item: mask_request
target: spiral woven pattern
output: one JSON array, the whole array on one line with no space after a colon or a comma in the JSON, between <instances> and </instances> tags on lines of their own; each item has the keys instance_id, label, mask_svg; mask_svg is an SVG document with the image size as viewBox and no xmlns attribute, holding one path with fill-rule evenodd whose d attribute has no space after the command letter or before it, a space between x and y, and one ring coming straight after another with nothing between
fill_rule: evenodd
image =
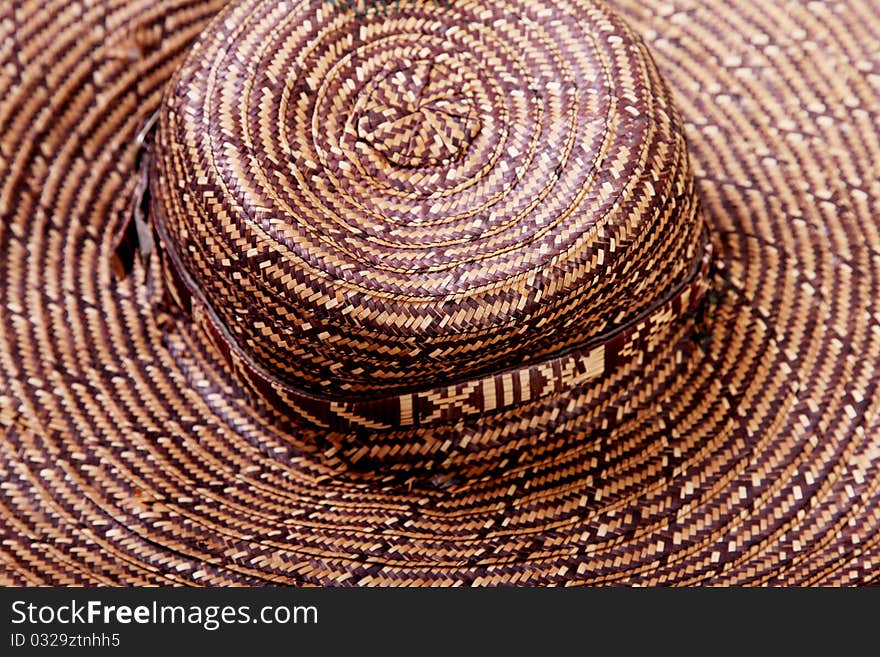
<instances>
[{"instance_id":1,"label":"spiral woven pattern","mask_svg":"<svg viewBox=\"0 0 880 657\"><path fill-rule=\"evenodd\" d=\"M368 3L359 10L315 0L295 6L257 1L236 3L193 47L170 85L156 137L152 197L166 243L240 349L270 375L307 391L350 398L416 388L531 361L586 341L625 322L660 300L689 274L702 233L680 123L664 86L642 43L612 14L599 5L558 2L434 2Z\"/></svg>"},{"instance_id":2,"label":"spiral woven pattern","mask_svg":"<svg viewBox=\"0 0 880 657\"><path fill-rule=\"evenodd\" d=\"M880 55L876 48L880 22L873 0L776 6L759 0L616 1L607 3L646 41L681 114L704 219L711 229L716 270L705 307L664 327L650 346L636 342L618 368L586 383L500 411L414 432L327 431L265 407L243 391L218 351L195 325L165 309L158 258L117 281L112 264L118 227L126 220L137 181L135 134L157 107L194 39L207 45L220 25L209 21L224 3L181 0L5 2L0 9L0 347L0 582L5 584L412 585L741 584L876 584L880 554L880 429L878 425L880 340ZM396 168L464 162L491 130L479 114L479 130L460 107L446 125L454 138L430 148L393 149ZM377 111L355 124L377 159L390 142L380 119L401 107L367 92ZM572 0L570 7L609 16L608 10ZM454 102L479 108L478 93Z\"/></svg>"}]
</instances>

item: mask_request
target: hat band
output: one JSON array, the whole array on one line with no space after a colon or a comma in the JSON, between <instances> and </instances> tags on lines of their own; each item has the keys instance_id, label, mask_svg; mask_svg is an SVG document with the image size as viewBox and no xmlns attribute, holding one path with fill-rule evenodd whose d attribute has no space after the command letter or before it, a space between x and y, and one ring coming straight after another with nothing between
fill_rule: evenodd
<instances>
[{"instance_id":1,"label":"hat band","mask_svg":"<svg viewBox=\"0 0 880 657\"><path fill-rule=\"evenodd\" d=\"M279 411L303 419L321 428L343 431L360 429L379 430L408 429L437 424L448 424L468 417L497 412L545 397L558 394L611 372L623 364L652 353L666 334L665 330L682 316L695 310L709 286L708 277L712 248L706 230L702 236L702 249L698 250L687 277L656 304L643 313L586 343L539 361L462 381L376 399L341 399L317 395L293 387L269 373L246 353L224 326L187 273L165 231L158 207L152 204L150 218L158 238L157 244L166 291L173 303L190 315L194 323L215 347L239 382Z\"/></svg>"}]
</instances>

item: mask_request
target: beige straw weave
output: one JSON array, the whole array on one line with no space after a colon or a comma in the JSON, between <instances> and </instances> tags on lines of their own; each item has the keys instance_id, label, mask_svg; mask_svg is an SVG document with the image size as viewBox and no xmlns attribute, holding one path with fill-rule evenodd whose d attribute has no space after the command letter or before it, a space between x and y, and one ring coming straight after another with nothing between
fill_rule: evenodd
<instances>
[{"instance_id":1,"label":"beige straw weave","mask_svg":"<svg viewBox=\"0 0 880 657\"><path fill-rule=\"evenodd\" d=\"M752 1L406 0L396 2L128 0L14 2L0 13L0 584L317 584L321 585L864 584L876 581L880 558L878 363L880 352L880 17L872 0L809 4ZM124 277L125 252L136 228L143 256Z\"/></svg>"}]
</instances>

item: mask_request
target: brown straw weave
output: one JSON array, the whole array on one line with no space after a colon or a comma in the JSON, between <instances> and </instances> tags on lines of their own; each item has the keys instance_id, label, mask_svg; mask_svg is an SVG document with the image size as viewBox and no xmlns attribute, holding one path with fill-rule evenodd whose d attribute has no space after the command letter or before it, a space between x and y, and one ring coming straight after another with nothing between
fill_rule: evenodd
<instances>
[{"instance_id":1,"label":"brown straw weave","mask_svg":"<svg viewBox=\"0 0 880 657\"><path fill-rule=\"evenodd\" d=\"M880 430L878 426L880 333L880 17L872 0L799 4L734 1L448 0L344 1L12 0L0 12L0 584L410 585L745 584L867 584L880 573ZM143 257L128 261L133 242Z\"/></svg>"},{"instance_id":2,"label":"brown straw weave","mask_svg":"<svg viewBox=\"0 0 880 657\"><path fill-rule=\"evenodd\" d=\"M321 0L294 11L279 3L241 3L229 9L220 29L207 29L170 82L151 155L151 209L176 303L204 321L245 381L291 413L326 426L361 426L372 429L432 423L510 407L521 417L521 404L613 369L631 351L653 348L646 335L633 336L623 325L659 332L701 295L692 285L705 241L678 116L643 45L614 17L596 8L578 20L562 5L461 2L441 10L432 2L392 9L332 10ZM546 357L575 348L560 362ZM629 338L616 345L606 344L611 335ZM298 71L280 83L277 71Z\"/></svg>"}]
</instances>

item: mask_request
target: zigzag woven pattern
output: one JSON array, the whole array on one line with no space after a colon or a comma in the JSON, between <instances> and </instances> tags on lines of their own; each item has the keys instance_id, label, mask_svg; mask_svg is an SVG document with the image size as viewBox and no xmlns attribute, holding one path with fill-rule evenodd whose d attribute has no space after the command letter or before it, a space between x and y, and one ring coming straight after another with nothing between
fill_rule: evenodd
<instances>
[{"instance_id":1,"label":"zigzag woven pattern","mask_svg":"<svg viewBox=\"0 0 880 657\"><path fill-rule=\"evenodd\" d=\"M633 52L604 38L631 34L609 10L617 11L647 43L680 109L703 219L711 231L713 265L704 304L629 340L601 377L498 409L418 428L319 427L247 395L216 344L184 313L167 312L158 257L118 280L112 255L139 183L136 135L161 104L167 114L157 144L174 144L156 173L154 191L184 183L154 198L200 291L255 361L304 389L336 388L343 405L371 391L367 370L418 331L385 331L401 299L437 285L442 297L478 288L470 220L461 216L447 226L431 218L365 210L345 217L371 222L347 243L329 210L369 199L355 186L386 171L385 188L400 208L433 207L433 201L476 205L493 170L499 202L522 202L543 183L549 196L531 195L537 207L574 198L566 179L598 194L613 170L638 183L639 152L608 159L588 178L597 154L544 177L517 171L509 146L554 142L547 158L574 151L558 118L551 124L529 97L566 98L550 83L517 88L505 63L518 59L530 13L475 16L487 33L471 41L485 56L471 68L457 65L466 47L432 69L457 72L460 94L421 104L404 93L419 78L438 96L447 90L424 63L407 67L391 42L389 61L373 69L311 68L313 85L347 81L332 94L289 97L287 110L311 102L310 129L274 113L279 88L299 85L282 44L297 27L328 35L327 48L298 54L339 63L376 21L365 4L285 2L289 11L275 22L267 0L246 16L225 0L11 0L0 4L0 583L16 585L815 585L876 584L880 579L880 61L877 0L781 3L745 0L569 0L591 42L579 70L613 52ZM538 304L546 323L522 325L522 348L491 300L497 343L473 341L484 362L477 368L427 327L420 335L452 356L429 360L412 395L441 387L459 356L465 381L500 375L503 363L542 367L525 345L559 342L595 331L626 306L626 323L667 293L623 275L632 254L680 265L682 277L646 270L658 285L687 277L689 235L670 241L613 203L607 213L571 221L597 240L594 273L619 271L608 292L574 282L583 272L573 265L542 292L560 306ZM329 289L364 284L374 299L375 323L350 321L379 352L357 367L327 374L324 359L346 351L291 321L302 349L285 368L269 360L287 352L257 325L233 321L236 308L305 313L321 278ZM290 214L268 205L221 216L255 189L290 191L293 158L281 150L282 134L295 134L317 168L302 188L328 191ZM209 135L221 161L244 169L214 171L203 189L228 182L211 206L190 174L162 182L162 166L198 163ZM342 263L337 271L305 259L287 273L260 276L256 243L290 257L305 239ZM228 66L206 62L219 34L235 33L232 17L264 36L265 69L230 40ZM644 90L650 79L626 81L648 59L616 60L614 77L585 76L576 87ZM472 2L401 3L431 44L432 26ZM535 240L540 272L578 252L577 239L547 226L558 242ZM452 171L476 183L449 196L413 200L449 180L413 177L414 169ZM487 243L483 290L518 280L498 249ZM211 72L214 98L196 83L190 109L175 71ZM461 296L443 312L448 326L482 322ZM611 250L611 219L626 217L639 241ZM494 137L505 142L492 168L463 176ZM529 251L506 225L495 224L490 244L509 242L514 260ZM402 360L377 386L389 397L405 395ZM653 220L667 237L682 230L683 205ZM293 216L314 230L283 243L268 231L291 229ZM434 277L431 257L456 263L459 280ZM251 147L275 178L255 179L246 157ZM589 311L558 313L578 288ZM241 262L205 267L222 246ZM217 116L196 132L191 118L208 107ZM497 118L482 111L488 97L509 110ZM632 101L620 94L616 122L625 120ZM635 139L620 122L609 144ZM621 196L656 213L650 196ZM514 111L534 119L517 133ZM355 97L369 110L354 115L346 109ZM433 227L416 243L417 219ZM340 165L357 154L363 172ZM404 255L418 277L396 267ZM191 203L194 215L164 206ZM490 39L496 23L510 39ZM467 36L452 25L444 39ZM566 60L548 57L539 72Z\"/></svg>"},{"instance_id":2,"label":"zigzag woven pattern","mask_svg":"<svg viewBox=\"0 0 880 657\"><path fill-rule=\"evenodd\" d=\"M168 88L153 149L152 209L165 245L237 349L281 384L342 400L409 392L534 362L592 340L639 316L681 286L701 253L702 231L679 118L643 44L612 14L599 6L562 1L458 2L439 8L436 2L369 3L353 8L312 0L292 11L284 4L242 1L195 44Z\"/></svg>"}]
</instances>

